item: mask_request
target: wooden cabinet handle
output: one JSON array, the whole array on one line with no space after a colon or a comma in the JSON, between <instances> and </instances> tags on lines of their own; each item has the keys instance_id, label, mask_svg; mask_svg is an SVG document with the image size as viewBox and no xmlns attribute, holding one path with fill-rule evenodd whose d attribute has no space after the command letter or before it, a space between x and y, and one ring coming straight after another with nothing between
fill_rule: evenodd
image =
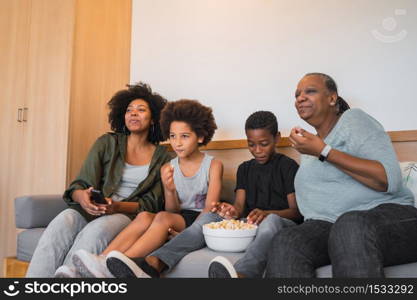
<instances>
[{"instance_id":1,"label":"wooden cabinet handle","mask_svg":"<svg viewBox=\"0 0 417 300\"><path fill-rule=\"evenodd\" d=\"M23 110L24 109L20 108L18 110L18 115L17 120L18 122L22 122L22 114Z\"/></svg>"},{"instance_id":2,"label":"wooden cabinet handle","mask_svg":"<svg viewBox=\"0 0 417 300\"><path fill-rule=\"evenodd\" d=\"M23 122L27 122L27 116L28 108L26 107L24 108L23 109Z\"/></svg>"}]
</instances>

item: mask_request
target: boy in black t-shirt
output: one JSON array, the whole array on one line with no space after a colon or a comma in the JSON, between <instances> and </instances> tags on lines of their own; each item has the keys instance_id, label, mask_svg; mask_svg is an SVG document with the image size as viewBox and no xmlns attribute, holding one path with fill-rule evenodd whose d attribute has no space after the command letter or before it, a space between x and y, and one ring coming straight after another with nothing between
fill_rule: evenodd
<instances>
[{"instance_id":1,"label":"boy in black t-shirt","mask_svg":"<svg viewBox=\"0 0 417 300\"><path fill-rule=\"evenodd\" d=\"M255 158L241 164L238 169L235 200L234 204L222 203L215 206L211 213L202 214L193 224L163 246L144 258L128 258L122 254L108 259L106 263L113 276L121 278L132 277L159 277L161 272L172 269L187 253L206 247L202 227L205 224L232 218L246 217L248 222L259 225L256 237L247 249L245 255L233 265L226 258L219 256L211 261L209 269L209 277L225 278L238 277L262 277L266 263L267 255L273 236L284 227L293 226L302 219L297 207L293 182L299 165L290 158L275 151L280 136L276 118L273 113L265 111L259 111L252 114L247 120L245 126L249 150Z\"/></svg>"},{"instance_id":2,"label":"boy in black t-shirt","mask_svg":"<svg viewBox=\"0 0 417 300\"><path fill-rule=\"evenodd\" d=\"M216 278L245 277L261 277L265 268L267 253L274 235L282 228L294 225L302 219L297 207L294 188L294 178L299 166L294 160L282 154L276 153L275 149L280 136L276 118L273 113L265 111L259 111L252 114L247 120L245 126L249 150L255 159L244 162L238 167L235 201L233 205L225 203L219 204L216 210L219 215L228 218L237 218L241 216L247 216L247 222L259 225L258 231L254 241L249 245L244 256L233 265L226 258L219 256L212 260L209 267L209 277Z\"/></svg>"}]
</instances>

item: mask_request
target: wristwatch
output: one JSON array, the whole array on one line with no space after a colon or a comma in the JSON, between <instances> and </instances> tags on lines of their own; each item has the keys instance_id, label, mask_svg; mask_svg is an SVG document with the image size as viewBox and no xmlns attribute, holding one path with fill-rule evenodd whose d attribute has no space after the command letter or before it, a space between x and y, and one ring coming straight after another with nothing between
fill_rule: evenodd
<instances>
[{"instance_id":1,"label":"wristwatch","mask_svg":"<svg viewBox=\"0 0 417 300\"><path fill-rule=\"evenodd\" d=\"M332 149L330 145L326 145L323 149L318 158L320 161L324 162L326 160L329 153L331 149Z\"/></svg>"}]
</instances>

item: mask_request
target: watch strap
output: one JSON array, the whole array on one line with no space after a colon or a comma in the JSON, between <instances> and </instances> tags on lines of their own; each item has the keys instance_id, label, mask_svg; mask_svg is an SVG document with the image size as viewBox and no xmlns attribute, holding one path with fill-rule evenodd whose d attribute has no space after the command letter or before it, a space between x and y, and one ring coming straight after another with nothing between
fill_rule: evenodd
<instances>
[{"instance_id":1,"label":"watch strap","mask_svg":"<svg viewBox=\"0 0 417 300\"><path fill-rule=\"evenodd\" d=\"M326 160L329 153L332 148L330 145L326 145L323 149L318 158L322 162Z\"/></svg>"}]
</instances>

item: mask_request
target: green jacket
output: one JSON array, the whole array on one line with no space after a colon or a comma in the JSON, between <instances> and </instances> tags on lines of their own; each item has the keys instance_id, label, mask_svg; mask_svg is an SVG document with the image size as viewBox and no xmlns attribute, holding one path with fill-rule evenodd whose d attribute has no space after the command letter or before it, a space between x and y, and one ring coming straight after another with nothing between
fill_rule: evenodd
<instances>
[{"instance_id":1,"label":"green jacket","mask_svg":"<svg viewBox=\"0 0 417 300\"><path fill-rule=\"evenodd\" d=\"M117 189L122 177L125 161L127 141L127 135L120 133L107 133L98 138L91 149L83 165L77 178L73 181L65 192L63 197L69 207L78 211L89 221L97 218L84 211L80 204L74 201L71 196L74 191L80 189L86 189L92 186L102 191L105 197L110 197ZM165 147L158 145L153 155L149 168L149 173L145 180L141 182L133 193L128 198L121 200L128 202L138 202L138 211L134 214L125 214L133 219L140 211L158 212L164 209L164 204L163 189L160 174L160 167L171 159Z\"/></svg>"}]
</instances>

